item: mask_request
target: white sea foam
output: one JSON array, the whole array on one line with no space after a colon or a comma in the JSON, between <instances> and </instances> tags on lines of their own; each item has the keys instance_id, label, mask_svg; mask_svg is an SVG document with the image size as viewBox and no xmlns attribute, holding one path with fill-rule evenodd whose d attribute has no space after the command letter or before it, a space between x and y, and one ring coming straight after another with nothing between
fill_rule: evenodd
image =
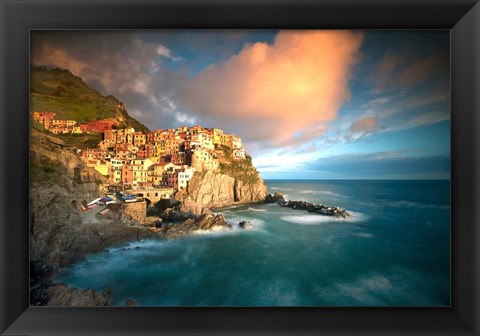
<instances>
[{"instance_id":1,"label":"white sea foam","mask_svg":"<svg viewBox=\"0 0 480 336\"><path fill-rule=\"evenodd\" d=\"M348 211L350 215L350 216L345 219L340 219L347 222L354 223L363 222L369 219L369 216L363 213L351 211Z\"/></svg>"},{"instance_id":2,"label":"white sea foam","mask_svg":"<svg viewBox=\"0 0 480 336\"><path fill-rule=\"evenodd\" d=\"M248 211L262 212L266 212L269 210L265 209L262 209L249 207L247 210Z\"/></svg>"},{"instance_id":3,"label":"white sea foam","mask_svg":"<svg viewBox=\"0 0 480 336\"><path fill-rule=\"evenodd\" d=\"M428 204L415 202L402 200L401 201L389 202L387 202L387 205L394 207L408 207L427 208L447 209L450 209L450 206L437 205L433 204Z\"/></svg>"},{"instance_id":4,"label":"white sea foam","mask_svg":"<svg viewBox=\"0 0 480 336\"><path fill-rule=\"evenodd\" d=\"M292 223L303 225L315 225L327 223L344 222L353 223L362 222L368 219L368 216L362 213L354 212L349 211L350 216L346 218L341 218L316 214L292 215L279 217L283 220Z\"/></svg>"},{"instance_id":5,"label":"white sea foam","mask_svg":"<svg viewBox=\"0 0 480 336\"><path fill-rule=\"evenodd\" d=\"M331 191L325 190L304 190L299 192L302 194L308 194L321 195L336 196L338 197L342 196L342 195L335 193Z\"/></svg>"},{"instance_id":6,"label":"white sea foam","mask_svg":"<svg viewBox=\"0 0 480 336\"><path fill-rule=\"evenodd\" d=\"M365 232L357 232L359 233L354 233L353 236L361 238L373 238L374 236L373 234Z\"/></svg>"},{"instance_id":7,"label":"white sea foam","mask_svg":"<svg viewBox=\"0 0 480 336\"><path fill-rule=\"evenodd\" d=\"M229 206L223 207L220 209L219 210L223 211L231 209L234 209L238 207L237 205L231 205L233 206Z\"/></svg>"},{"instance_id":8,"label":"white sea foam","mask_svg":"<svg viewBox=\"0 0 480 336\"><path fill-rule=\"evenodd\" d=\"M274 190L278 190L291 191L292 189L293 188L289 188L275 187L270 187L270 189Z\"/></svg>"},{"instance_id":9,"label":"white sea foam","mask_svg":"<svg viewBox=\"0 0 480 336\"><path fill-rule=\"evenodd\" d=\"M333 217L318 215L313 214L315 215L285 216L280 217L281 220L297 224L304 225L315 225L334 221Z\"/></svg>"}]
</instances>

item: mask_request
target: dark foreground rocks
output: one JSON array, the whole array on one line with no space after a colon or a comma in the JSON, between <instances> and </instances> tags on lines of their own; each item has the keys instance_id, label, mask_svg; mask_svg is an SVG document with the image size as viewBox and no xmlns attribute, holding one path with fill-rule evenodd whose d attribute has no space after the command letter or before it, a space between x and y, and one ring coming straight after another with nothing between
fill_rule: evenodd
<instances>
[{"instance_id":1,"label":"dark foreground rocks","mask_svg":"<svg viewBox=\"0 0 480 336\"><path fill-rule=\"evenodd\" d=\"M284 202L285 200L283 194L279 192L275 192L274 195L268 194L267 195L265 198L265 203L273 203Z\"/></svg>"},{"instance_id":2,"label":"dark foreground rocks","mask_svg":"<svg viewBox=\"0 0 480 336\"><path fill-rule=\"evenodd\" d=\"M335 206L327 206L320 204L320 205L307 202L303 201L285 201L277 204L281 205L279 206L293 208L291 209L305 210L311 213L316 213L321 215L330 216L341 218L346 218L351 215L345 210Z\"/></svg>"},{"instance_id":3,"label":"dark foreground rocks","mask_svg":"<svg viewBox=\"0 0 480 336\"><path fill-rule=\"evenodd\" d=\"M216 215L206 208L202 210L202 214L194 217L195 218L189 218L178 224L172 223L161 227L159 234L166 239L172 239L193 234L199 232L212 232L232 229L232 225L228 224L223 216L224 215Z\"/></svg>"},{"instance_id":4,"label":"dark foreground rocks","mask_svg":"<svg viewBox=\"0 0 480 336\"><path fill-rule=\"evenodd\" d=\"M47 305L49 306L76 307L107 306L112 306L110 295L110 291L99 292L89 289L82 290L75 288L68 287L67 285L62 283L63 284L55 284L47 288L46 291L49 297Z\"/></svg>"},{"instance_id":5,"label":"dark foreground rocks","mask_svg":"<svg viewBox=\"0 0 480 336\"><path fill-rule=\"evenodd\" d=\"M242 229L248 229L252 228L252 226L251 222L247 221L242 221L240 222L239 223L239 227Z\"/></svg>"}]
</instances>

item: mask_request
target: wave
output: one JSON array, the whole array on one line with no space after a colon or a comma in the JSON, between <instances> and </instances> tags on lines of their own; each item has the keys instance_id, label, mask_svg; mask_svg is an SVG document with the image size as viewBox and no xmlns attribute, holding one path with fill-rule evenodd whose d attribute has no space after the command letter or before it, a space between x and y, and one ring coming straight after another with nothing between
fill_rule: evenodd
<instances>
[{"instance_id":1,"label":"wave","mask_svg":"<svg viewBox=\"0 0 480 336\"><path fill-rule=\"evenodd\" d=\"M270 187L270 189L274 190L278 190L291 191L292 189L293 188L289 188L275 187Z\"/></svg>"},{"instance_id":2,"label":"wave","mask_svg":"<svg viewBox=\"0 0 480 336\"><path fill-rule=\"evenodd\" d=\"M338 197L342 197L342 195L338 194L328 190L304 190L299 192L302 194L306 194L323 195L334 196Z\"/></svg>"},{"instance_id":3,"label":"wave","mask_svg":"<svg viewBox=\"0 0 480 336\"><path fill-rule=\"evenodd\" d=\"M280 217L281 220L292 223L296 224L305 225L315 225L334 221L334 218L320 215L305 215L295 216L291 215L293 216L284 216Z\"/></svg>"},{"instance_id":4,"label":"wave","mask_svg":"<svg viewBox=\"0 0 480 336\"><path fill-rule=\"evenodd\" d=\"M354 233L353 236L361 238L373 238L374 236L373 234L365 232L357 232L359 233Z\"/></svg>"},{"instance_id":5,"label":"wave","mask_svg":"<svg viewBox=\"0 0 480 336\"><path fill-rule=\"evenodd\" d=\"M387 202L387 205L393 207L408 207L427 208L448 209L450 209L450 206L431 204L425 203L421 203L403 200L399 201L391 202Z\"/></svg>"},{"instance_id":6,"label":"wave","mask_svg":"<svg viewBox=\"0 0 480 336\"><path fill-rule=\"evenodd\" d=\"M238 207L237 205L230 205L232 206L221 207L223 208L218 208L218 211L222 211L232 209L234 209Z\"/></svg>"},{"instance_id":7,"label":"wave","mask_svg":"<svg viewBox=\"0 0 480 336\"><path fill-rule=\"evenodd\" d=\"M347 281L321 288L316 288L316 292L326 300L334 305L339 305L339 303L348 302L347 306L357 305L372 306L392 306L392 302L395 302L394 306L446 306L449 302L442 302L441 298L421 290L426 279L429 279L428 283L437 286L448 286L448 281L440 277L429 274L407 269L400 269L396 267L383 274L376 272L364 274L351 281Z\"/></svg>"},{"instance_id":8,"label":"wave","mask_svg":"<svg viewBox=\"0 0 480 336\"><path fill-rule=\"evenodd\" d=\"M176 244L175 240L169 240L149 239L143 239L145 240L136 241L113 247L107 248L106 251L112 254L119 252L122 252L132 250L139 250L141 249L166 246Z\"/></svg>"},{"instance_id":9,"label":"wave","mask_svg":"<svg viewBox=\"0 0 480 336\"><path fill-rule=\"evenodd\" d=\"M362 213L356 212L349 212L350 216L346 218L341 218L316 214L295 215L283 216L280 217L281 220L297 224L304 225L315 225L327 223L343 222L352 223L362 222L367 220L368 216Z\"/></svg>"},{"instance_id":10,"label":"wave","mask_svg":"<svg viewBox=\"0 0 480 336\"><path fill-rule=\"evenodd\" d=\"M248 210L260 212L266 212L269 210L265 209L261 209L249 207Z\"/></svg>"}]
</instances>

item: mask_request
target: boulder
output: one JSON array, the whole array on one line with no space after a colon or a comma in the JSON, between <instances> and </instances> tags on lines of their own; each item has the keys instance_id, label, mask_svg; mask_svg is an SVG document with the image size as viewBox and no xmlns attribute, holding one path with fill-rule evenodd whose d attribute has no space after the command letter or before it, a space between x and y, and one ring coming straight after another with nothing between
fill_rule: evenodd
<instances>
[{"instance_id":1,"label":"boulder","mask_svg":"<svg viewBox=\"0 0 480 336\"><path fill-rule=\"evenodd\" d=\"M229 230L233 227L226 222L225 218L221 215L216 215L207 209L202 215L197 216L194 218L189 218L178 224L170 224L161 228L163 229L161 233L165 239L172 239L193 234L196 232L201 232Z\"/></svg>"},{"instance_id":2,"label":"boulder","mask_svg":"<svg viewBox=\"0 0 480 336\"><path fill-rule=\"evenodd\" d=\"M285 202L285 200L283 194L280 192L275 192L275 194L273 196L274 201L278 203L279 202Z\"/></svg>"},{"instance_id":3,"label":"boulder","mask_svg":"<svg viewBox=\"0 0 480 336\"><path fill-rule=\"evenodd\" d=\"M131 299L130 299L126 301L124 305L126 307L135 307L139 305L136 303L137 302Z\"/></svg>"},{"instance_id":4,"label":"boulder","mask_svg":"<svg viewBox=\"0 0 480 336\"><path fill-rule=\"evenodd\" d=\"M252 226L251 222L247 221L242 221L240 222L239 223L239 227L243 229L248 229L252 228Z\"/></svg>"},{"instance_id":5,"label":"boulder","mask_svg":"<svg viewBox=\"0 0 480 336\"><path fill-rule=\"evenodd\" d=\"M269 203L270 204L275 203L275 200L273 196L269 193L270 194L267 194L264 201L265 203Z\"/></svg>"}]
</instances>

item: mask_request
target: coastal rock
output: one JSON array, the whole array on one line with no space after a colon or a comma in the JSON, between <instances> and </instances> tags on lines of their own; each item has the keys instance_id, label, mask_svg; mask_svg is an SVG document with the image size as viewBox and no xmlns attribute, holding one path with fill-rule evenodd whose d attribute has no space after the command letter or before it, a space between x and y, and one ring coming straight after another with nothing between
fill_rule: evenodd
<instances>
[{"instance_id":1,"label":"coastal rock","mask_svg":"<svg viewBox=\"0 0 480 336\"><path fill-rule=\"evenodd\" d=\"M285 202L285 200L283 194L280 192L275 192L275 194L273 196L274 201L278 203L281 202Z\"/></svg>"},{"instance_id":2,"label":"coastal rock","mask_svg":"<svg viewBox=\"0 0 480 336\"><path fill-rule=\"evenodd\" d=\"M235 204L239 204L257 202L262 202L267 194L264 182L259 178L254 182L249 183L241 181L230 176L209 170L205 172L196 172L190 180L186 189L176 193L175 198L182 203L180 210L186 213L190 211L196 215L200 214L203 208L219 208Z\"/></svg>"},{"instance_id":3,"label":"coastal rock","mask_svg":"<svg viewBox=\"0 0 480 336\"><path fill-rule=\"evenodd\" d=\"M179 222L184 220L187 219L195 218L195 216L191 211L187 212L184 212L177 208L167 208L161 215L161 217L162 221L169 222Z\"/></svg>"},{"instance_id":4,"label":"coastal rock","mask_svg":"<svg viewBox=\"0 0 480 336\"><path fill-rule=\"evenodd\" d=\"M275 192L275 195L267 194L264 201L266 203L272 204L273 203L285 203L285 200L283 194L280 192Z\"/></svg>"},{"instance_id":5,"label":"coastal rock","mask_svg":"<svg viewBox=\"0 0 480 336\"><path fill-rule=\"evenodd\" d=\"M305 210L309 212L327 216L331 216L339 218L346 218L351 215L345 210L335 206L331 206L319 205L303 201L279 201L278 204L283 207L287 207L298 210Z\"/></svg>"},{"instance_id":6,"label":"coastal rock","mask_svg":"<svg viewBox=\"0 0 480 336\"><path fill-rule=\"evenodd\" d=\"M144 227L125 212L123 204L115 208L112 204L108 206L109 212L103 216L98 215L99 211L105 207L99 207L86 211L81 211L81 205L90 201L100 196L105 179L99 174L92 172L96 182L88 183L79 183L74 181L74 168L79 167L86 168L78 157L70 149L62 147L48 139L51 137L33 132L31 140L30 155L31 163L30 208L30 236L31 288L31 305L47 305L54 293L48 289L52 286L49 282L62 267L66 267L76 262L88 254L98 252L108 247L131 241L138 241L156 236L148 227ZM142 206L141 210L135 211L140 219L145 205L132 204L131 207ZM84 292L71 292L70 298L74 301L73 294L84 296Z\"/></svg>"},{"instance_id":7,"label":"coastal rock","mask_svg":"<svg viewBox=\"0 0 480 336\"><path fill-rule=\"evenodd\" d=\"M126 307L134 307L138 306L137 302L131 299L130 299L126 301L124 305Z\"/></svg>"},{"instance_id":8,"label":"coastal rock","mask_svg":"<svg viewBox=\"0 0 480 336\"><path fill-rule=\"evenodd\" d=\"M239 227L243 229L248 229L252 228L252 226L251 222L247 221L242 221L240 222L239 223Z\"/></svg>"},{"instance_id":9,"label":"coastal rock","mask_svg":"<svg viewBox=\"0 0 480 336\"><path fill-rule=\"evenodd\" d=\"M239 180L235 180L234 189L234 198L235 202L244 203L242 204L249 203L254 203L263 201L267 192L266 186L263 181L259 177L257 182L250 183Z\"/></svg>"},{"instance_id":10,"label":"coastal rock","mask_svg":"<svg viewBox=\"0 0 480 336\"><path fill-rule=\"evenodd\" d=\"M50 298L47 304L49 306L57 306L80 307L107 306L112 306L112 304L109 291L105 291L101 293L96 292L90 289L82 290L75 288L68 287L66 284L57 284L51 286L46 290Z\"/></svg>"},{"instance_id":11,"label":"coastal rock","mask_svg":"<svg viewBox=\"0 0 480 336\"><path fill-rule=\"evenodd\" d=\"M232 226L226 222L223 215L215 215L210 211L208 210L194 219L190 218L186 220L179 224L169 224L163 228L162 235L167 239L171 239L193 234L193 233L202 231L206 232L211 231L217 231L228 230L232 229Z\"/></svg>"},{"instance_id":12,"label":"coastal rock","mask_svg":"<svg viewBox=\"0 0 480 336\"><path fill-rule=\"evenodd\" d=\"M264 202L270 204L276 203L275 202L275 200L273 196L270 193L266 195Z\"/></svg>"}]
</instances>

